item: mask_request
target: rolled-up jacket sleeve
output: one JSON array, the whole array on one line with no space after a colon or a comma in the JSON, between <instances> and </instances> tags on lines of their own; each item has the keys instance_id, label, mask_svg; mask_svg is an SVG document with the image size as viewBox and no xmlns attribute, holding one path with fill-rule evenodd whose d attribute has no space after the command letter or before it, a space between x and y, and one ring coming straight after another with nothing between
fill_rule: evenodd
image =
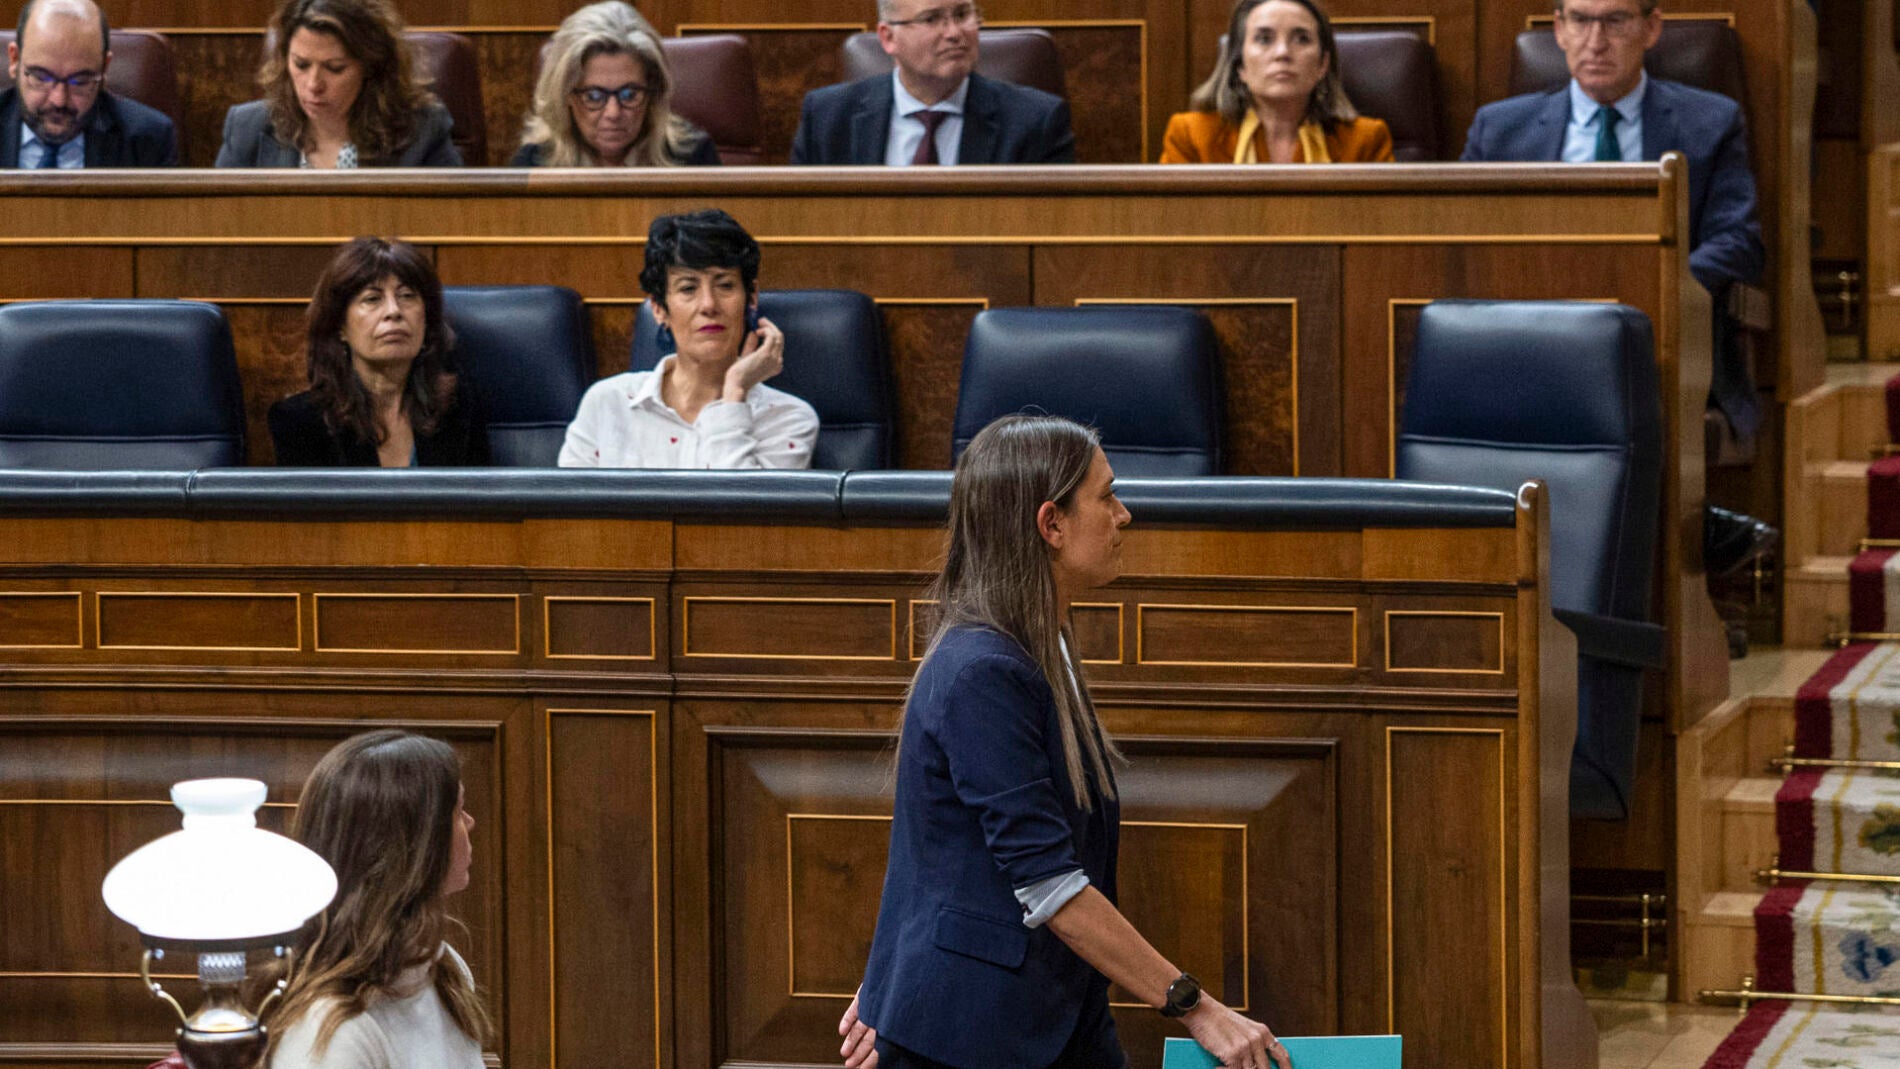
<instances>
[{"instance_id":1,"label":"rolled-up jacket sleeve","mask_svg":"<svg viewBox=\"0 0 1900 1069\"><path fill-rule=\"evenodd\" d=\"M977 813L990 855L1013 889L1027 888L1048 878L1079 870L1057 780L1045 747L1050 705L1047 686L1033 668L1006 657L993 655L970 663L956 678L943 704L943 721L936 729L958 800Z\"/></svg>"}]
</instances>

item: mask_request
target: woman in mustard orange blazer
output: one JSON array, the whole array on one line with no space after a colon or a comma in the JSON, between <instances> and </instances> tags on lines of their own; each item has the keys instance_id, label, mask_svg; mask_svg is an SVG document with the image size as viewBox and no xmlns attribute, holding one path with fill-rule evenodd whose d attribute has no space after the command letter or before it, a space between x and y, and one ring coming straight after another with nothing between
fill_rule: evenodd
<instances>
[{"instance_id":1,"label":"woman in mustard orange blazer","mask_svg":"<svg viewBox=\"0 0 1900 1069\"><path fill-rule=\"evenodd\" d=\"M1391 132L1382 120L1359 116L1344 93L1338 70L1337 47L1329 20L1312 0L1236 0L1216 70L1191 96L1192 110L1170 117L1160 163L1275 163L1392 162Z\"/></svg>"}]
</instances>

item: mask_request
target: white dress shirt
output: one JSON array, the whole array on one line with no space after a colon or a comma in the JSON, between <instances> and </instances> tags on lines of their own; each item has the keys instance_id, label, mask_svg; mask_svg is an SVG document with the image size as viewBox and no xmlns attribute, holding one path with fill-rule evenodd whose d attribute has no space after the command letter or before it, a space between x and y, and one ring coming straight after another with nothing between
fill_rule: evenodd
<instances>
[{"instance_id":1,"label":"white dress shirt","mask_svg":"<svg viewBox=\"0 0 1900 1069\"><path fill-rule=\"evenodd\" d=\"M695 422L689 422L664 402L660 386L675 357L668 355L652 371L623 373L598 381L587 391L569 428L557 463L562 467L721 469L809 468L820 422L811 406L795 396L762 384L750 388L743 402L714 401L703 406Z\"/></svg>"},{"instance_id":2,"label":"white dress shirt","mask_svg":"<svg viewBox=\"0 0 1900 1069\"><path fill-rule=\"evenodd\" d=\"M21 126L21 135L19 155L19 169L37 169L48 147L40 141L35 133L23 122ZM85 155L84 134L80 133L57 147L58 157L57 169L83 169Z\"/></svg>"},{"instance_id":3,"label":"white dress shirt","mask_svg":"<svg viewBox=\"0 0 1900 1069\"><path fill-rule=\"evenodd\" d=\"M950 116L940 122L935 133L939 165L953 165L959 162L958 153L964 121L963 115L969 84L967 76L950 96L932 105L926 105L906 90L896 69L892 73L894 104L888 137L885 164L892 166L910 166L922 141L924 128L922 121L913 117L916 113L929 110L945 113Z\"/></svg>"},{"instance_id":4,"label":"white dress shirt","mask_svg":"<svg viewBox=\"0 0 1900 1069\"><path fill-rule=\"evenodd\" d=\"M1574 78L1568 83L1572 117L1567 124L1561 160L1570 163L1594 162L1600 119L1600 104L1588 96ZM1643 140L1642 105L1647 85L1647 75L1645 71L1640 77L1637 87L1611 105L1620 116L1615 131L1623 162L1641 161Z\"/></svg>"}]
</instances>

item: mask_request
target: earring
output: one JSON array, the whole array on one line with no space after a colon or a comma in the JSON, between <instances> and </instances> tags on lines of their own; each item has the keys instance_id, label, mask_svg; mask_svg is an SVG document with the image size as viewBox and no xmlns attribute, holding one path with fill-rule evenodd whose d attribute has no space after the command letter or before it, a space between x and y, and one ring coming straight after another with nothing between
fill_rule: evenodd
<instances>
[{"instance_id":1,"label":"earring","mask_svg":"<svg viewBox=\"0 0 1900 1069\"><path fill-rule=\"evenodd\" d=\"M657 344L661 352L675 352L677 348L676 340L669 326L659 324L656 334Z\"/></svg>"}]
</instances>

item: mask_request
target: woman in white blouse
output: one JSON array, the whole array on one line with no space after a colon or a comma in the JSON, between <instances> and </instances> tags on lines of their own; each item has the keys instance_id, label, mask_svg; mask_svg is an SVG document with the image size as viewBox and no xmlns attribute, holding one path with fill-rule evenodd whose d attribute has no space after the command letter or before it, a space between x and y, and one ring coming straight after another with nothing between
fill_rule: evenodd
<instances>
[{"instance_id":1,"label":"woman in white blouse","mask_svg":"<svg viewBox=\"0 0 1900 1069\"><path fill-rule=\"evenodd\" d=\"M469 886L472 818L465 810L458 756L447 742L387 728L352 737L337 745L318 764L305 784L295 819L295 837L328 861L338 875L338 894L298 938L284 995L267 1015L270 1069L482 1069L482 1044L492 1027L468 966L444 938L461 924L448 914L447 898Z\"/></svg>"},{"instance_id":2,"label":"woman in white blouse","mask_svg":"<svg viewBox=\"0 0 1900 1069\"><path fill-rule=\"evenodd\" d=\"M771 321L756 313L759 244L727 212L711 209L684 215L659 217L650 226L640 281L660 330L661 348L676 348L650 371L622 373L599 381L589 389L568 429L559 460L560 466L724 469L809 468L820 421L808 403L763 383L782 370L784 336Z\"/></svg>"}]
</instances>

